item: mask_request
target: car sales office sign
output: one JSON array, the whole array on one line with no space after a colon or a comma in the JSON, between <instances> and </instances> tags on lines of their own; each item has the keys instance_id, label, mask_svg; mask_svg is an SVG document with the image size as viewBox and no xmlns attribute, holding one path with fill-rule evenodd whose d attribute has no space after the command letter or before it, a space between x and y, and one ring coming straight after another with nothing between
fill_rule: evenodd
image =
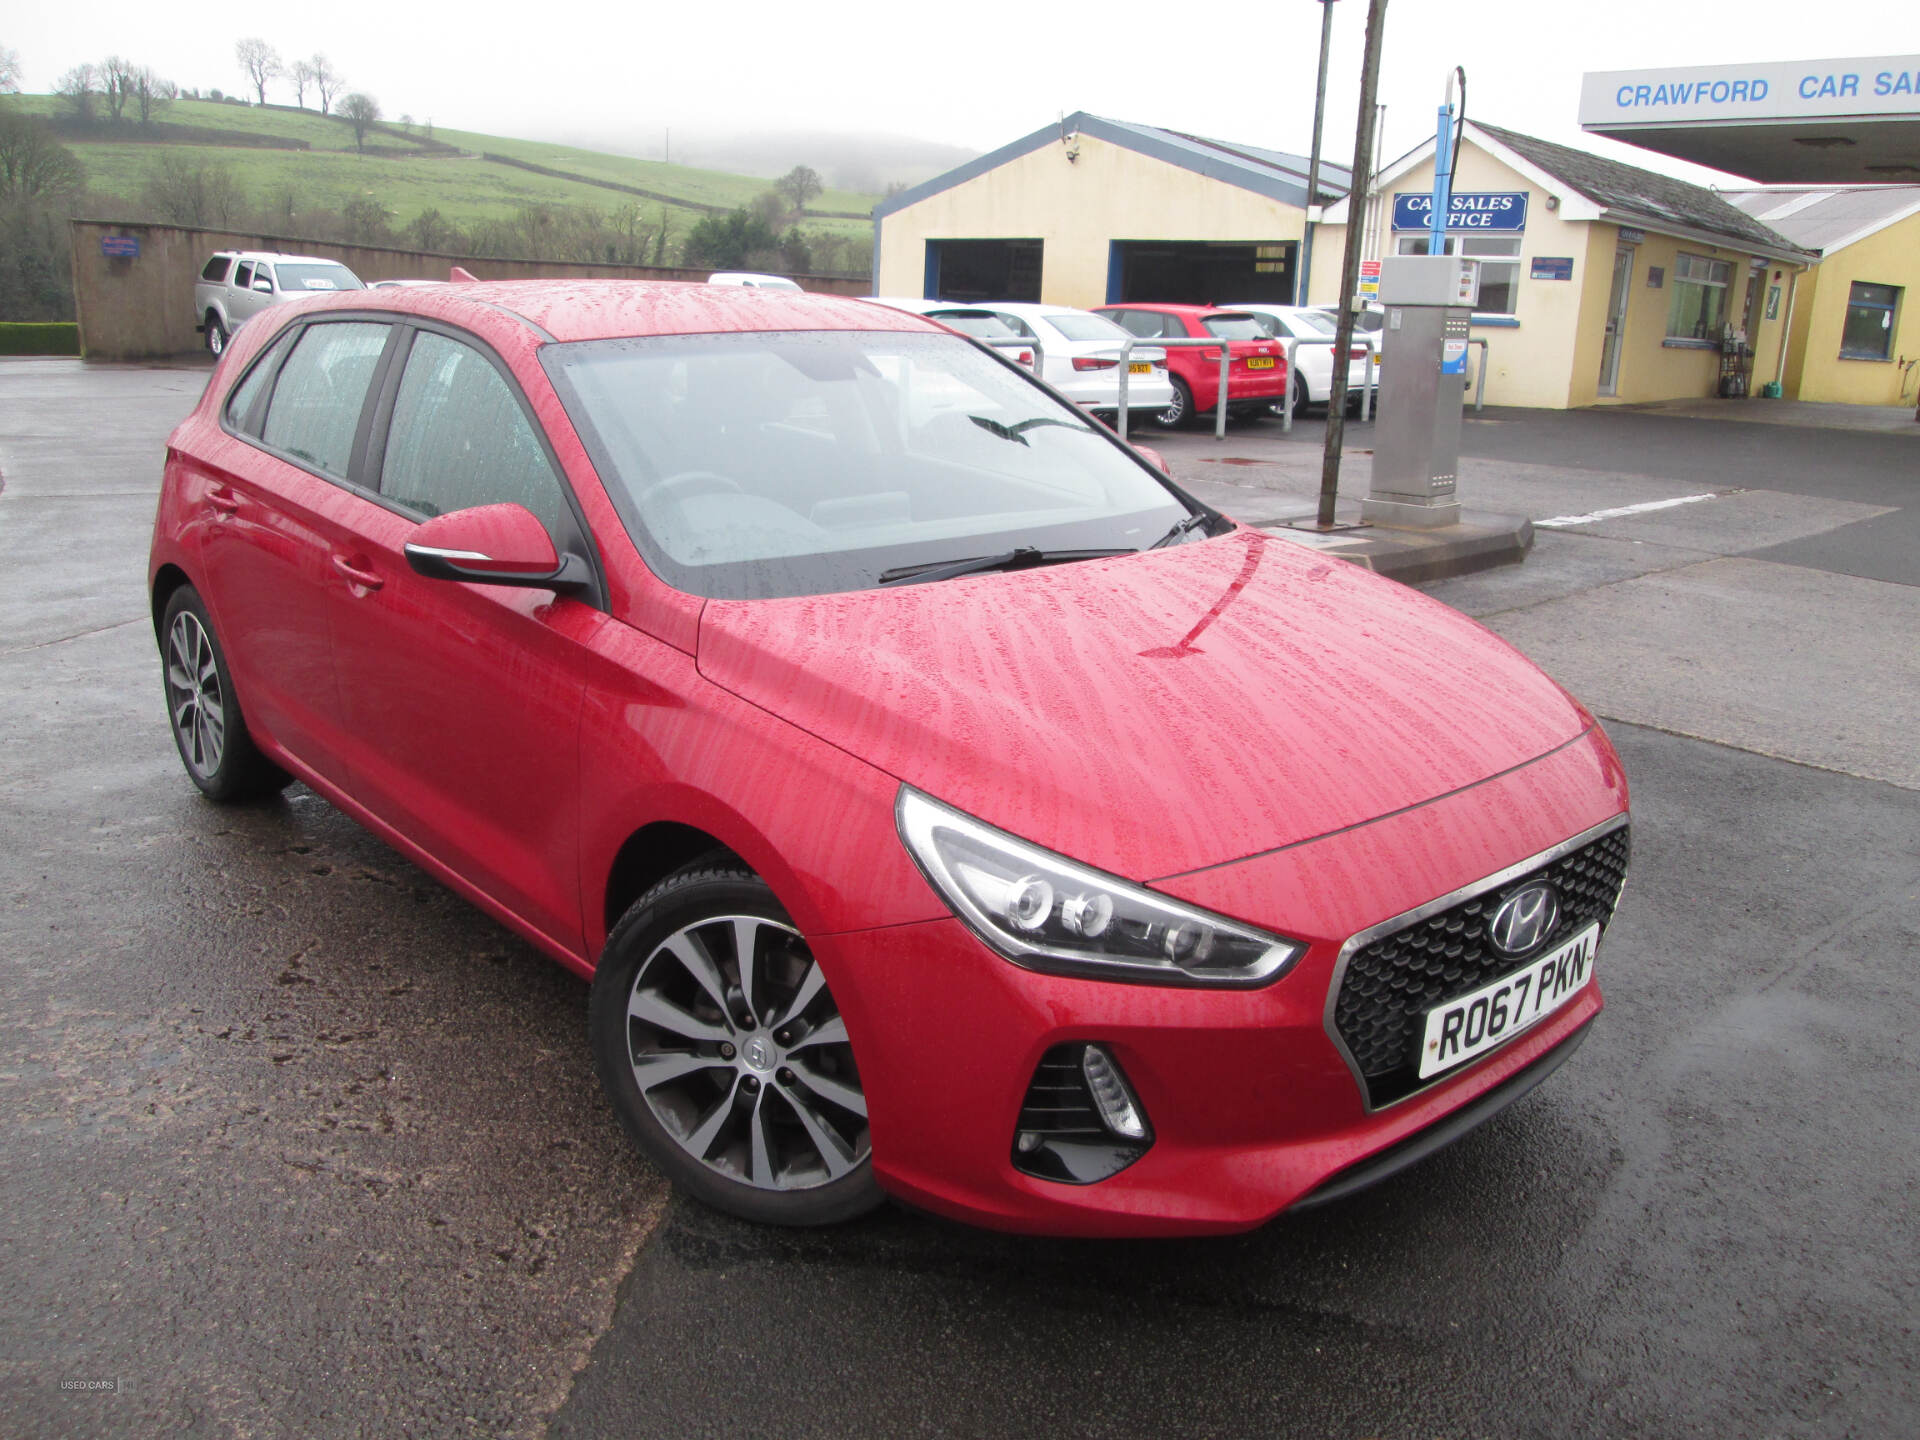
<instances>
[{"instance_id":1,"label":"car sales office sign","mask_svg":"<svg viewBox=\"0 0 1920 1440\"><path fill-rule=\"evenodd\" d=\"M1512 233L1525 231L1529 192L1455 192L1451 197L1446 229L1451 233L1495 232ZM1393 227L1396 231L1428 230L1433 198L1430 192L1394 194Z\"/></svg>"}]
</instances>

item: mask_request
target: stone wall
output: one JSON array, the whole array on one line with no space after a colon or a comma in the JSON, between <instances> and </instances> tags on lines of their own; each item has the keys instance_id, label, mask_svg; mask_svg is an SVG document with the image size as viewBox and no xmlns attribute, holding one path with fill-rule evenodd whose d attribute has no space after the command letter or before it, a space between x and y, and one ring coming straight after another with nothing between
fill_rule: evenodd
<instances>
[{"instance_id":1,"label":"stone wall","mask_svg":"<svg viewBox=\"0 0 1920 1440\"><path fill-rule=\"evenodd\" d=\"M445 279L456 264L483 280L582 277L701 282L709 270L474 258L374 246L347 245L297 238L164 225L72 220L75 301L83 355L90 359L119 361L167 357L202 349L192 289L208 257L220 250L274 251L336 259L367 281L386 279ZM868 294L866 277L795 275L806 290L843 295ZM139 254L131 257L104 254L101 242L115 236L137 240Z\"/></svg>"}]
</instances>

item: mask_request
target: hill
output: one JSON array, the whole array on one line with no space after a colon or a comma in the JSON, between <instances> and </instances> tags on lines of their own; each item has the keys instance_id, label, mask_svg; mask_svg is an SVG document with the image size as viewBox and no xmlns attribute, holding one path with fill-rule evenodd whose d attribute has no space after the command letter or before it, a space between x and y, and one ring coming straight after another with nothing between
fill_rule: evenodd
<instances>
[{"instance_id":1,"label":"hill","mask_svg":"<svg viewBox=\"0 0 1920 1440\"><path fill-rule=\"evenodd\" d=\"M286 107L181 99L164 107L152 128L64 122L58 96L16 96L17 107L47 118L87 167L91 207L118 206L145 214L148 188L164 157L195 167L218 167L229 174L249 212L272 211L277 224L296 230L302 211L340 213L357 201L372 200L393 230L403 230L427 210L459 228L507 221L528 205L587 207L607 213L637 203L649 223L665 214L672 234L683 235L701 216L747 204L770 187L765 179L482 133L384 124L367 134L365 152L356 147L352 126L338 117ZM862 240L872 233L868 216L878 197L848 190L830 190L812 200L799 224L812 234Z\"/></svg>"}]
</instances>

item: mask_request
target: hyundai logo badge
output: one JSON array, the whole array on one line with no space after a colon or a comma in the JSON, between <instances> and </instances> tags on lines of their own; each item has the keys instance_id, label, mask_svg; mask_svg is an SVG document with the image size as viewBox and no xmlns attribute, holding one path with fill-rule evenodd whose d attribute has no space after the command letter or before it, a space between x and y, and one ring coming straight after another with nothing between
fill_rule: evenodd
<instances>
[{"instance_id":1,"label":"hyundai logo badge","mask_svg":"<svg viewBox=\"0 0 1920 1440\"><path fill-rule=\"evenodd\" d=\"M1544 883L1535 883L1523 887L1506 898L1493 913L1487 928L1489 938L1496 949L1509 956L1516 956L1532 950L1551 934L1558 924L1560 907L1558 895L1552 886Z\"/></svg>"}]
</instances>

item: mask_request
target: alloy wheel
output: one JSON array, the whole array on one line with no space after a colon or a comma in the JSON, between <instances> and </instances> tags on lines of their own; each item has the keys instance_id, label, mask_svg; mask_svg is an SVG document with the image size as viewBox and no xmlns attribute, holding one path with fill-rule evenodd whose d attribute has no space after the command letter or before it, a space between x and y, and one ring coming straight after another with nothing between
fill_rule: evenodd
<instances>
[{"instance_id":1,"label":"alloy wheel","mask_svg":"<svg viewBox=\"0 0 1920 1440\"><path fill-rule=\"evenodd\" d=\"M169 632L166 667L169 713L183 759L198 778L208 780L219 770L226 743L225 699L218 663L211 640L199 617L189 610L182 610L175 618Z\"/></svg>"},{"instance_id":2,"label":"alloy wheel","mask_svg":"<svg viewBox=\"0 0 1920 1440\"><path fill-rule=\"evenodd\" d=\"M866 1104L844 1022L805 942L791 926L753 915L723 915L697 921L668 935L639 966L626 1001L627 1056L637 1086L658 1123L685 1153L729 1180L763 1190L796 1191L831 1184L862 1164L870 1153Z\"/></svg>"}]
</instances>

